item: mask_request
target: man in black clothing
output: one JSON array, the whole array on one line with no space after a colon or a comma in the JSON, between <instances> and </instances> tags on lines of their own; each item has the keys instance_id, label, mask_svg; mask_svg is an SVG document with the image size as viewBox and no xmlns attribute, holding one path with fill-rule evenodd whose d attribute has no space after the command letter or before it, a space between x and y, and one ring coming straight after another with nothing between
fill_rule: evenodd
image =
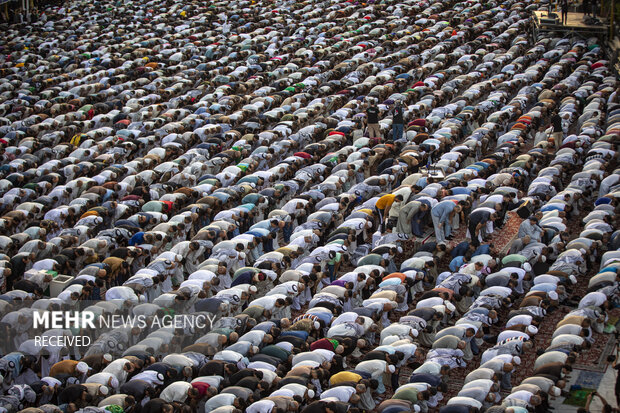
<instances>
[{"instance_id":1,"label":"man in black clothing","mask_svg":"<svg viewBox=\"0 0 620 413\"><path fill-rule=\"evenodd\" d=\"M563 140L563 136L562 119L556 109L551 119L551 123L553 128L552 138L553 138L556 150L558 150L561 145Z\"/></svg>"},{"instance_id":2,"label":"man in black clothing","mask_svg":"<svg viewBox=\"0 0 620 413\"><path fill-rule=\"evenodd\" d=\"M131 380L121 385L120 389L120 393L129 395L133 396L138 404L146 397L153 398L156 394L156 390L149 382L142 380L137 379L135 380Z\"/></svg>"},{"instance_id":3,"label":"man in black clothing","mask_svg":"<svg viewBox=\"0 0 620 413\"><path fill-rule=\"evenodd\" d=\"M563 25L567 24L567 20L568 8L569 5L568 0L561 0L560 4L561 10L561 15L562 23Z\"/></svg>"},{"instance_id":4,"label":"man in black clothing","mask_svg":"<svg viewBox=\"0 0 620 413\"><path fill-rule=\"evenodd\" d=\"M402 105L398 100L395 105L392 111L392 140L397 141L401 139L403 134L404 128L404 111Z\"/></svg>"},{"instance_id":5,"label":"man in black clothing","mask_svg":"<svg viewBox=\"0 0 620 413\"><path fill-rule=\"evenodd\" d=\"M235 364L230 363L220 360L211 360L201 367L199 374L200 376L207 375L216 375L221 376L225 378L237 372L239 370Z\"/></svg>"},{"instance_id":6,"label":"man in black clothing","mask_svg":"<svg viewBox=\"0 0 620 413\"><path fill-rule=\"evenodd\" d=\"M84 386L80 384L71 384L59 393L58 398L58 404L75 403L79 404L85 398L88 393L88 389Z\"/></svg>"},{"instance_id":7,"label":"man in black clothing","mask_svg":"<svg viewBox=\"0 0 620 413\"><path fill-rule=\"evenodd\" d=\"M480 244L480 234L486 234L483 230L489 221L494 221L497 217L495 213L491 213L489 210L483 209L476 209L470 214L469 219L469 232L472 240L472 244L477 248Z\"/></svg>"},{"instance_id":8,"label":"man in black clothing","mask_svg":"<svg viewBox=\"0 0 620 413\"><path fill-rule=\"evenodd\" d=\"M142 408L141 411L143 413L173 413L174 410L172 405L160 398L158 398L149 400Z\"/></svg>"},{"instance_id":9,"label":"man in black clothing","mask_svg":"<svg viewBox=\"0 0 620 413\"><path fill-rule=\"evenodd\" d=\"M374 100L370 105L366 111L368 132L369 137L375 144L380 142L381 138L381 133L379 123L379 110Z\"/></svg>"}]
</instances>

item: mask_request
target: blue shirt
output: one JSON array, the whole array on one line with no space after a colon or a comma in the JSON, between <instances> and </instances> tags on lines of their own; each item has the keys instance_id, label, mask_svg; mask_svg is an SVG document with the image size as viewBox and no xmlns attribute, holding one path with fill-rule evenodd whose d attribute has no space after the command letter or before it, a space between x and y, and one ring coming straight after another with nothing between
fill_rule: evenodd
<instances>
[{"instance_id":1,"label":"blue shirt","mask_svg":"<svg viewBox=\"0 0 620 413\"><path fill-rule=\"evenodd\" d=\"M452 260L449 265L449 269L453 272L457 272L458 269L463 265L464 261L464 256L458 256L453 259Z\"/></svg>"},{"instance_id":2,"label":"blue shirt","mask_svg":"<svg viewBox=\"0 0 620 413\"><path fill-rule=\"evenodd\" d=\"M481 244L475 251L473 255L474 256L486 254L488 255L490 252L490 245L488 244Z\"/></svg>"},{"instance_id":3,"label":"blue shirt","mask_svg":"<svg viewBox=\"0 0 620 413\"><path fill-rule=\"evenodd\" d=\"M439 222L447 222L449 218L449 214L453 211L456 205L453 201L441 201L432 208L431 213L434 216L439 218Z\"/></svg>"},{"instance_id":4,"label":"blue shirt","mask_svg":"<svg viewBox=\"0 0 620 413\"><path fill-rule=\"evenodd\" d=\"M129 246L133 246L143 244L144 242L144 237L145 233L143 232L138 232L135 234L129 239L128 244Z\"/></svg>"},{"instance_id":5,"label":"blue shirt","mask_svg":"<svg viewBox=\"0 0 620 413\"><path fill-rule=\"evenodd\" d=\"M455 187L451 188L453 194L457 195L458 194L463 194L470 195L472 191L470 188L464 187Z\"/></svg>"},{"instance_id":6,"label":"blue shirt","mask_svg":"<svg viewBox=\"0 0 620 413\"><path fill-rule=\"evenodd\" d=\"M466 253L469 248L469 242L465 241L459 243L450 253L453 258L458 256L462 256Z\"/></svg>"}]
</instances>

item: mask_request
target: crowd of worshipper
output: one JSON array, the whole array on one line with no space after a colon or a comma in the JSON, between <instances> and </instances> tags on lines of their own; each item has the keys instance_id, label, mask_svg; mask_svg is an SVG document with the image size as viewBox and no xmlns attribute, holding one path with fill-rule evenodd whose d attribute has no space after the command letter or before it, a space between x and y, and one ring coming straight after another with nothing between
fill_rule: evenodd
<instances>
[{"instance_id":1,"label":"crowd of worshipper","mask_svg":"<svg viewBox=\"0 0 620 413\"><path fill-rule=\"evenodd\" d=\"M615 215L620 195L616 148L620 131L620 86L597 40L532 35L533 2L388 0L383 2L283 1L178 2L153 0L130 2L72 2L47 9L32 27L10 26L0 41L0 376L0 412L49 413L99 412L328 413L362 412L519 413L548 411L554 399L566 395L573 366L603 332L619 296L620 236ZM210 325L149 328L139 325L35 329L35 319L60 311L81 311L99 320L115 315L142 316L151 321L170 315L208 318ZM559 307L570 307L546 348L537 343L538 327ZM90 337L90 346L42 344L39 336ZM518 383L513 377L527 357L536 356L532 374ZM456 392L447 378L458 368L470 372ZM514 238L498 247L504 233ZM53 288L70 276L61 292Z\"/></svg>"}]
</instances>

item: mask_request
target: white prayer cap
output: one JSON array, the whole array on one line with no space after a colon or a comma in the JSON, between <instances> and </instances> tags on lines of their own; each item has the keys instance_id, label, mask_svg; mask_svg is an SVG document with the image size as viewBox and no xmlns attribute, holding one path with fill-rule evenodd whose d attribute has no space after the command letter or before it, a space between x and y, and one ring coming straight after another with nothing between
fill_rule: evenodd
<instances>
[{"instance_id":1,"label":"white prayer cap","mask_svg":"<svg viewBox=\"0 0 620 413\"><path fill-rule=\"evenodd\" d=\"M312 399L313 398L315 397L315 393L314 390L310 389L307 392L308 398Z\"/></svg>"},{"instance_id":2,"label":"white prayer cap","mask_svg":"<svg viewBox=\"0 0 620 413\"><path fill-rule=\"evenodd\" d=\"M569 281L570 280L572 284L576 284L577 283L577 279L574 275L570 275L569 277Z\"/></svg>"},{"instance_id":3,"label":"white prayer cap","mask_svg":"<svg viewBox=\"0 0 620 413\"><path fill-rule=\"evenodd\" d=\"M119 386L119 382L117 378L112 376L110 384L113 388L118 388ZM164 380L162 375L160 374L162 373L158 373L158 379L160 375L161 375L161 382L162 381Z\"/></svg>"},{"instance_id":4,"label":"white prayer cap","mask_svg":"<svg viewBox=\"0 0 620 413\"><path fill-rule=\"evenodd\" d=\"M394 365L390 365L389 364L388 369L391 372L389 373L394 373L396 369Z\"/></svg>"},{"instance_id":5,"label":"white prayer cap","mask_svg":"<svg viewBox=\"0 0 620 413\"><path fill-rule=\"evenodd\" d=\"M109 390L108 387L101 385L103 386L100 386L99 390L103 396L107 396L109 394Z\"/></svg>"},{"instance_id":6,"label":"white prayer cap","mask_svg":"<svg viewBox=\"0 0 620 413\"><path fill-rule=\"evenodd\" d=\"M414 404L413 407L415 412L418 413L420 412L420 406L416 404Z\"/></svg>"},{"instance_id":7,"label":"white prayer cap","mask_svg":"<svg viewBox=\"0 0 620 413\"><path fill-rule=\"evenodd\" d=\"M85 362L80 362L76 365L76 369L79 373L83 374L87 372L89 367L88 366Z\"/></svg>"},{"instance_id":8,"label":"white prayer cap","mask_svg":"<svg viewBox=\"0 0 620 413\"><path fill-rule=\"evenodd\" d=\"M559 299L557 292L553 291L550 291L548 294L549 299L554 300L554 301Z\"/></svg>"},{"instance_id":9,"label":"white prayer cap","mask_svg":"<svg viewBox=\"0 0 620 413\"><path fill-rule=\"evenodd\" d=\"M318 330L320 327L320 323L317 321L315 321L314 324L314 328Z\"/></svg>"},{"instance_id":10,"label":"white prayer cap","mask_svg":"<svg viewBox=\"0 0 620 413\"><path fill-rule=\"evenodd\" d=\"M532 271L532 268L530 264L526 262L526 263L523 264L523 269L527 272L528 272Z\"/></svg>"},{"instance_id":11,"label":"white prayer cap","mask_svg":"<svg viewBox=\"0 0 620 413\"><path fill-rule=\"evenodd\" d=\"M538 328L532 325L531 325L527 327L527 332L532 335L534 335L538 333Z\"/></svg>"},{"instance_id":12,"label":"white prayer cap","mask_svg":"<svg viewBox=\"0 0 620 413\"><path fill-rule=\"evenodd\" d=\"M111 362L113 359L111 354L107 353L103 355L103 359L108 362Z\"/></svg>"},{"instance_id":13,"label":"white prayer cap","mask_svg":"<svg viewBox=\"0 0 620 413\"><path fill-rule=\"evenodd\" d=\"M514 358L513 356L513 363L517 365L520 365L521 363L521 358L519 356L515 356Z\"/></svg>"},{"instance_id":14,"label":"white prayer cap","mask_svg":"<svg viewBox=\"0 0 620 413\"><path fill-rule=\"evenodd\" d=\"M560 388L556 386L552 386L550 390L551 395L556 397L560 396L561 392L561 390Z\"/></svg>"},{"instance_id":15,"label":"white prayer cap","mask_svg":"<svg viewBox=\"0 0 620 413\"><path fill-rule=\"evenodd\" d=\"M452 312L454 312L456 309L454 305L448 301L444 301L444 304L447 309Z\"/></svg>"}]
</instances>

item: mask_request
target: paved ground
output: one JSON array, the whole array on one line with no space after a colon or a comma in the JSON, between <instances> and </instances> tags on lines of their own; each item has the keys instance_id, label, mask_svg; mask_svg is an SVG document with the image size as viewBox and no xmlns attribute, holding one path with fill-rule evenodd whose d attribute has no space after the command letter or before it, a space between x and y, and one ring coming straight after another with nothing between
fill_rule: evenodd
<instances>
[{"instance_id":1,"label":"paved ground","mask_svg":"<svg viewBox=\"0 0 620 413\"><path fill-rule=\"evenodd\" d=\"M618 372L609 365L605 366L605 372L601 374L600 383L597 388L597 392L601 394L612 407L618 408L615 394L616 372ZM578 409L578 406L567 404L565 404L566 398L564 397L558 397L550 404L557 412L568 413L576 413ZM599 399L595 397L590 406L590 411L594 413L602 412L603 405ZM567 388L578 383L580 374L588 370L575 369L569 382Z\"/></svg>"}]
</instances>

